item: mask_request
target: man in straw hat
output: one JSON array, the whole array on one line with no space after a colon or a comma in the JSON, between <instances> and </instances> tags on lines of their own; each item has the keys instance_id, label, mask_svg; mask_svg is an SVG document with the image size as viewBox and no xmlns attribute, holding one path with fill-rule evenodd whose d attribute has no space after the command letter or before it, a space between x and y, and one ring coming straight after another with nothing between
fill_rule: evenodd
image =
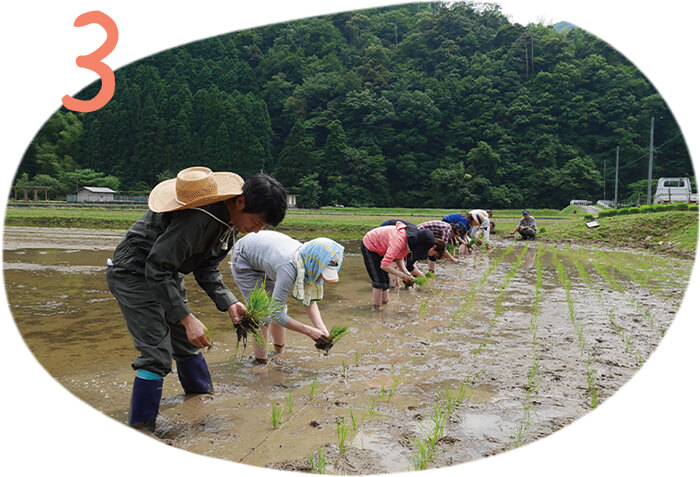
<instances>
[{"instance_id":1,"label":"man in straw hat","mask_svg":"<svg viewBox=\"0 0 700 477\"><path fill-rule=\"evenodd\" d=\"M211 298L219 310L228 313L235 324L247 309L225 285L217 267L233 246L237 232L257 232L267 225L276 226L284 217L287 205L285 189L275 179L263 174L256 174L245 181L236 174L228 172L213 172L205 167L192 167L179 172L176 178L159 183L149 195L149 210L132 226L116 249L112 260L108 261L107 279L110 290L118 302L140 356L133 361L132 366L137 372L133 386L129 416L129 425L153 432L157 418L164 377L172 370L172 359L176 361L179 380L186 393L210 393L213 387L208 368L200 349L210 346L205 327L189 310L184 283L184 274L193 273L197 282Z\"/></svg>"}]
</instances>

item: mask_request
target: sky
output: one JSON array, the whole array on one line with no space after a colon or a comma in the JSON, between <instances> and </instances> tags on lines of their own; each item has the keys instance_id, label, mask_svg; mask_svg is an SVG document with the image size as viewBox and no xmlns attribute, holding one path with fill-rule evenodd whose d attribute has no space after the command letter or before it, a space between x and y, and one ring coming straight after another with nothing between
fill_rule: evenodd
<instances>
[{"instance_id":1,"label":"sky","mask_svg":"<svg viewBox=\"0 0 700 477\"><path fill-rule=\"evenodd\" d=\"M98 26L72 27L77 15L98 9L113 17L120 31L117 47L104 61L114 69L168 48L231 31L310 16L406 2L399 1L347 0L281 2L269 0L239 2L206 0L186 2L156 0L132 2L74 0L70 2L47 1L7 2L2 6L1 48L3 105L2 124L3 153L0 187L8 192L21 156L40 127L59 106L62 95L75 93L96 79L95 74L75 67L75 57L93 51L105 38ZM656 352L633 379L598 409L553 435L517 450L460 466L429 472L433 474L539 475L580 475L621 473L638 476L663 474L684 475L687 468L696 468L697 436L700 420L697 404L697 347L700 331L697 315L700 286L696 264L691 284L679 314ZM235 464L183 452L137 434L77 400L48 375L25 346L15 326L5 296L0 297L0 336L4 337L5 361L2 366L3 433L11 439L3 448L3 467L32 475L44 471L60 475L129 475L136 469L143 475L172 471L194 474L230 475L242 469ZM696 61L692 61L687 46L697 44L691 2L672 0L661 2L626 2L617 0L576 2L566 1L502 0L502 10L517 23L570 21L605 40L631 60L651 81L671 107L697 164L700 144ZM245 474L268 475L273 472L244 466ZM0 210L5 211L6 198L3 194Z\"/></svg>"}]
</instances>

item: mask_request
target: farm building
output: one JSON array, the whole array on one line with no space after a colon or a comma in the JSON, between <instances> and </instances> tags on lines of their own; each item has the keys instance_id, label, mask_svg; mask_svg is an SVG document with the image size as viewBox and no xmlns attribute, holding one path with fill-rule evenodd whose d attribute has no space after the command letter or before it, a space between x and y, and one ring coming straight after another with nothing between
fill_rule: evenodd
<instances>
[{"instance_id":1,"label":"farm building","mask_svg":"<svg viewBox=\"0 0 700 477\"><path fill-rule=\"evenodd\" d=\"M116 191L106 187L83 187L78 191L77 198L77 202L114 202Z\"/></svg>"}]
</instances>

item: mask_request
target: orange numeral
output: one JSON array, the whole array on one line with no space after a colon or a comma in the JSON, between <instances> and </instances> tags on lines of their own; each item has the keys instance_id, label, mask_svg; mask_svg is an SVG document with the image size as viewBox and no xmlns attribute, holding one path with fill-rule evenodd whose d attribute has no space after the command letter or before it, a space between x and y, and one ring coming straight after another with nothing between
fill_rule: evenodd
<instances>
[{"instance_id":1,"label":"orange numeral","mask_svg":"<svg viewBox=\"0 0 700 477\"><path fill-rule=\"evenodd\" d=\"M94 23L99 25L107 32L107 38L101 46L91 54L76 57L76 66L96 72L102 81L102 87L96 96L90 100L78 100L66 94L62 99L63 105L70 110L80 112L92 112L101 108L110 101L114 94L115 88L115 78L113 70L101 61L115 49L118 39L118 30L115 22L107 15L100 11L90 11L77 17L74 26L79 27Z\"/></svg>"}]
</instances>

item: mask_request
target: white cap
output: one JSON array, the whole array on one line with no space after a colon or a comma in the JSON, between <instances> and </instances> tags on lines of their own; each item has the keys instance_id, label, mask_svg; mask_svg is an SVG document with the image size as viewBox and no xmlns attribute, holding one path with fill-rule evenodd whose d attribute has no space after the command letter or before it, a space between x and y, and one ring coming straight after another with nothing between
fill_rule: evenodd
<instances>
[{"instance_id":1,"label":"white cap","mask_svg":"<svg viewBox=\"0 0 700 477\"><path fill-rule=\"evenodd\" d=\"M338 261L332 260L324 269L322 272L322 276L324 280L331 282L338 282Z\"/></svg>"}]
</instances>

